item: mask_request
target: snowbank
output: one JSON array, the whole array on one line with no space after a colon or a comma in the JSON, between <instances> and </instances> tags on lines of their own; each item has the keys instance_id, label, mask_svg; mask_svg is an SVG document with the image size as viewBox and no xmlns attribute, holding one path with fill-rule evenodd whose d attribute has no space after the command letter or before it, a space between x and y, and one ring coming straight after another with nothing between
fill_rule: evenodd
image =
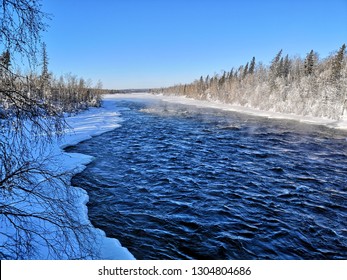
<instances>
[{"instance_id":1,"label":"snowbank","mask_svg":"<svg viewBox=\"0 0 347 280\"><path fill-rule=\"evenodd\" d=\"M74 172L75 173L81 172L85 167L85 165L91 162L92 158L93 157L81 154L62 152L63 148L68 146L75 145L80 142L91 138L92 137L114 129L120 126L121 119L116 111L116 105L114 101L107 99L105 99L101 108L91 108L87 111L81 113L77 115L69 117L66 120L70 128L64 137L57 145L58 152L61 152L60 158L66 169ZM98 229L93 229L92 234L94 234L93 238L96 238L95 244L98 244L99 248L95 248L99 259L134 259L133 255L125 248L121 246L120 242L116 239L111 238L107 238L104 232ZM80 191L82 206L76 206L82 208L80 213L84 219L88 219L87 209L85 205L88 200L88 196L84 190L77 188Z\"/></svg>"},{"instance_id":2,"label":"snowbank","mask_svg":"<svg viewBox=\"0 0 347 280\"><path fill-rule=\"evenodd\" d=\"M77 115L65 118L69 128L63 137L46 145L36 142L29 133L27 140L34 156L41 170L49 171L49 177L45 177L41 171L32 173L31 181L19 180L11 191L1 190L0 199L1 210L0 214L0 257L7 259L125 259L129 260L134 259L133 255L125 248L120 243L117 239L107 238L104 232L93 227L88 217L88 210L86 204L89 198L86 191L80 188L70 186L71 179L74 174L81 172L93 157L81 154L64 152L63 148L77 143L118 127L121 120L116 110L116 103L111 100L104 100L102 108L92 108ZM20 154L20 149L12 149ZM17 157L22 157L19 155L12 154Z\"/></svg>"},{"instance_id":3,"label":"snowbank","mask_svg":"<svg viewBox=\"0 0 347 280\"><path fill-rule=\"evenodd\" d=\"M282 113L270 111L265 111L249 107L227 104L221 102L215 101L210 101L196 100L191 98L187 98L182 96L176 96L172 95L168 96L164 95L159 95L160 98L165 101L170 102L192 105L200 107L205 107L212 108L229 111L233 111L246 114L264 117L278 119L288 119L310 124L323 125L333 128L342 129L347 129L347 116L345 116L343 120L337 121L325 118L312 117L308 116L301 116L299 115Z\"/></svg>"}]
</instances>

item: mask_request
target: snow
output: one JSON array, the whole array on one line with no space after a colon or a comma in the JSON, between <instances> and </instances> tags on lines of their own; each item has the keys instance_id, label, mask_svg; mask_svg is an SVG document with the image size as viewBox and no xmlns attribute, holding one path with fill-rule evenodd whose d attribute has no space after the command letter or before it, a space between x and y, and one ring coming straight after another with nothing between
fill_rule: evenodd
<instances>
[{"instance_id":1,"label":"snow","mask_svg":"<svg viewBox=\"0 0 347 280\"><path fill-rule=\"evenodd\" d=\"M23 222L27 232L32 230L38 233L31 237L30 246L20 247L19 251L16 239L10 238L16 234L11 222L5 219L0 222L0 248L2 254L14 258L29 259L111 259L134 260L134 256L115 239L107 237L102 230L94 228L88 218L88 210L86 204L89 198L86 191L80 188L69 186L58 180L54 185L48 184L41 175L35 174L38 185L34 187L38 196L29 195L18 188L9 195L0 197L1 204L15 206L27 213L32 213L45 219L38 219L31 216ZM114 101L105 99L102 108L92 108L74 116L67 117L66 120L69 128L64 136L50 144L43 151L41 146L35 154L39 154L40 158L45 158L46 168L54 171L58 174L67 174L69 182L73 175L83 170L87 164L91 162L93 157L81 154L64 152L63 148L80 142L114 129L120 126L121 119L116 111L116 105ZM73 221L74 225L66 229L54 223L49 215L52 215L69 225ZM40 198L41 194L51 197L49 201ZM47 240L50 242L50 247L45 245ZM25 235L21 229L21 234ZM45 221L47 217L49 222Z\"/></svg>"}]
</instances>

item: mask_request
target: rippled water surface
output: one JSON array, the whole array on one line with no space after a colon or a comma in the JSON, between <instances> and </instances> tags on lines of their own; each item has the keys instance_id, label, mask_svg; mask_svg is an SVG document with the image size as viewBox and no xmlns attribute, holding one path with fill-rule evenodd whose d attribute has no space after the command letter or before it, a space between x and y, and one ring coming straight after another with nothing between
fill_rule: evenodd
<instances>
[{"instance_id":1,"label":"rippled water surface","mask_svg":"<svg viewBox=\"0 0 347 280\"><path fill-rule=\"evenodd\" d=\"M124 121L121 127L68 149L70 151L93 155L95 159L84 171L73 178L73 184L87 190L91 199L88 205L90 219L95 226L104 230L108 236L116 238L139 259L347 259L347 133L318 126L313 126L281 120L271 120L217 110L152 101L138 101L124 100L117 103Z\"/></svg>"}]
</instances>

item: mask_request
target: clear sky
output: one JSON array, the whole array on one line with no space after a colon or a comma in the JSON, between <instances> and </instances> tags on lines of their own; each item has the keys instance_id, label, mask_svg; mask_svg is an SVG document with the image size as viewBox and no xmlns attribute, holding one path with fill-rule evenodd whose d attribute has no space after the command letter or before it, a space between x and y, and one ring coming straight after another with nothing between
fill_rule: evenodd
<instances>
[{"instance_id":1,"label":"clear sky","mask_svg":"<svg viewBox=\"0 0 347 280\"><path fill-rule=\"evenodd\" d=\"M238 0L61 0L42 0L44 11L53 15L47 32L42 36L47 45L50 70L58 75L70 72L84 78L90 78L95 82L101 80L105 88L113 89L159 87L190 82L202 75L213 74L244 64L254 56L256 60L268 64L281 48L284 54L304 56L312 49L318 52L322 58L339 49L342 44L347 42L347 0Z\"/></svg>"}]
</instances>

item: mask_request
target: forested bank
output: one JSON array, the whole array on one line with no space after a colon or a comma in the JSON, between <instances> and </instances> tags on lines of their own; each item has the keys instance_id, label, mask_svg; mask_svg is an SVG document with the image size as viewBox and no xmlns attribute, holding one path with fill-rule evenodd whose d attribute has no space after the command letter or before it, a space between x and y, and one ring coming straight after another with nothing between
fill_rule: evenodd
<instances>
[{"instance_id":1,"label":"forested bank","mask_svg":"<svg viewBox=\"0 0 347 280\"><path fill-rule=\"evenodd\" d=\"M341 48L326 58L319 58L319 54L312 49L305 58L291 57L288 54L284 55L281 49L268 66L257 62L255 56L246 64L213 76L201 77L190 84L182 84L153 90L154 93L177 94L201 100L212 100L230 104L239 105L264 110L308 116L320 117L338 120L347 114L347 68L346 45L342 44Z\"/></svg>"},{"instance_id":2,"label":"forested bank","mask_svg":"<svg viewBox=\"0 0 347 280\"><path fill-rule=\"evenodd\" d=\"M6 0L0 2L0 225L0 259L91 258L95 255L95 237L90 235L91 230L89 222L78 217L77 208L81 194L69 185L73 172L65 167L57 165L56 152L52 147L69 128L64 119L65 113L74 113L92 106L100 106L101 82L94 86L91 81L69 74L57 78L49 70L49 60L45 43L41 39L41 35L47 28L46 22L49 16L42 11L40 1Z\"/></svg>"},{"instance_id":3,"label":"forested bank","mask_svg":"<svg viewBox=\"0 0 347 280\"><path fill-rule=\"evenodd\" d=\"M5 120L13 115L14 111L20 111L25 110L30 111L35 110L35 107L40 106L44 109L54 110L56 113L65 112L76 112L82 109L86 109L90 106L100 106L102 86L101 82L94 86L91 80L86 80L70 73L57 77L51 72L49 72L48 63L48 56L44 42L40 51L41 56L37 66L42 70L39 72L30 71L24 74L19 68L15 69L15 61L12 62L12 56L9 50L5 50L0 56L0 117Z\"/></svg>"}]
</instances>

